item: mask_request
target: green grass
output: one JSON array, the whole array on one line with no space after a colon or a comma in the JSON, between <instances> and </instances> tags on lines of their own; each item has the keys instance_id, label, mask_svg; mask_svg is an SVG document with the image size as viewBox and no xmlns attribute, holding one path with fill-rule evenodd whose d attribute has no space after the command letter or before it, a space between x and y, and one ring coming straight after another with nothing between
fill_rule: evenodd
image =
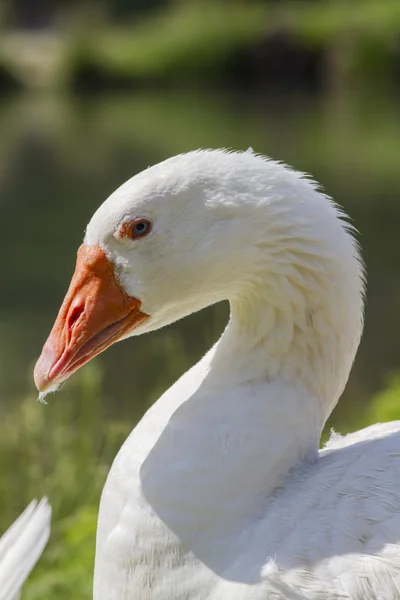
<instances>
[{"instance_id":1,"label":"green grass","mask_svg":"<svg viewBox=\"0 0 400 600\"><path fill-rule=\"evenodd\" d=\"M92 580L94 564L95 537L99 499L110 464L131 428L132 424L109 422L105 428L106 417L102 408L104 404L102 392L100 373L95 363L79 373L67 392L62 394L62 402L56 407L39 405L32 396L18 404L18 408L8 407L2 420L0 442L0 502L1 530L5 530L32 498L48 495L53 510L51 538L47 548L24 590L23 600L59 600L92 598ZM49 396L49 405L54 400Z\"/></svg>"}]
</instances>

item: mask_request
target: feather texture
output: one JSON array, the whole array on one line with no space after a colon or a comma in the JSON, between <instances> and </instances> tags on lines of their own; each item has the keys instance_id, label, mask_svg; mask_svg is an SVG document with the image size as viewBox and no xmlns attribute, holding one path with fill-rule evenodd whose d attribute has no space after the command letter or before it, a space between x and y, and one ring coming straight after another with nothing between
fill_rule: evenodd
<instances>
[{"instance_id":1,"label":"feather texture","mask_svg":"<svg viewBox=\"0 0 400 600\"><path fill-rule=\"evenodd\" d=\"M51 509L46 499L42 499L40 502L32 501L25 510L0 539L0 600L16 600L21 587L44 550L49 537L50 531Z\"/></svg>"}]
</instances>

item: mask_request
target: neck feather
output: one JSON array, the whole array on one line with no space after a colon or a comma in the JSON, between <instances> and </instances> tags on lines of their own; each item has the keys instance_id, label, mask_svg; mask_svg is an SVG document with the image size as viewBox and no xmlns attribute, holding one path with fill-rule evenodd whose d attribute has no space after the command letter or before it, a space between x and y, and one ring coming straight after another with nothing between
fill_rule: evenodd
<instances>
[{"instance_id":1,"label":"neck feather","mask_svg":"<svg viewBox=\"0 0 400 600\"><path fill-rule=\"evenodd\" d=\"M261 261L254 260L252 272L231 301L231 318L221 338L205 357L178 381L151 409L137 430L142 450L140 461L140 489L145 501L185 548L191 551L215 571L225 569L246 546L246 534L265 512L270 497L300 463L313 461L317 456L320 433L346 382L360 338L362 326L362 284L357 256L350 236L340 229L343 252L331 251L326 243L320 252L304 258L304 244L295 256L293 243L290 250L282 244L282 252L269 261L272 250L263 248ZM227 535L234 544L226 550Z\"/></svg>"},{"instance_id":2,"label":"neck feather","mask_svg":"<svg viewBox=\"0 0 400 600\"><path fill-rule=\"evenodd\" d=\"M139 427L140 437L149 443L140 470L141 489L146 500L154 511L183 544L185 548L190 548L196 556L215 570L224 568L241 549L232 547L232 555L218 544L226 542L226 536L247 528L257 514L263 514L269 496L283 483L292 468L301 463L314 461L317 457L321 417L317 400L300 382L286 382L278 377L270 378L265 366L266 357L268 363L268 336L261 336L257 341L238 329L239 325L232 314L231 321L221 339L207 355L175 384L151 409ZM240 544L245 543L243 536L232 537Z\"/></svg>"},{"instance_id":3,"label":"neck feather","mask_svg":"<svg viewBox=\"0 0 400 600\"><path fill-rule=\"evenodd\" d=\"M328 243L321 254L316 253L311 260L293 246L275 255L273 261L268 261L268 253L263 253L252 274L231 301L231 318L218 346L215 361L218 373L224 370L234 379L245 378L249 381L280 382L293 388L303 389L317 404L321 432L327 418L336 404L346 384L361 336L363 323L363 287L362 270L353 239L344 229L339 229L342 239L337 240L341 251L330 252Z\"/></svg>"}]
</instances>

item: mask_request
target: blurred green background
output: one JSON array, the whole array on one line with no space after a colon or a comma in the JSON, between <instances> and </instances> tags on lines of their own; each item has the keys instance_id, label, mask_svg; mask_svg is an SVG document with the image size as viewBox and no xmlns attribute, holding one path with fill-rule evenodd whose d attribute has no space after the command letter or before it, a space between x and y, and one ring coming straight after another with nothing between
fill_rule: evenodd
<instances>
[{"instance_id":1,"label":"blurred green background","mask_svg":"<svg viewBox=\"0 0 400 600\"><path fill-rule=\"evenodd\" d=\"M0 239L1 268L0 319L0 531L6 528L32 498L48 494L54 511L52 537L45 553L24 589L24 600L91 598L96 517L100 492L110 465L125 437L149 405L212 344L223 328L228 314L227 306L219 305L149 336L117 345L76 374L46 406L37 403L31 373L68 284L84 229L95 208L122 182L147 166L180 152L201 147L252 148L312 174L355 220L367 265L368 291L365 333L348 386L328 425L345 432L373 422L400 418L399 338L400 277L398 232L400 219L400 0L272 0L268 2L216 0L75 0L2 0L0 7Z\"/></svg>"}]
</instances>

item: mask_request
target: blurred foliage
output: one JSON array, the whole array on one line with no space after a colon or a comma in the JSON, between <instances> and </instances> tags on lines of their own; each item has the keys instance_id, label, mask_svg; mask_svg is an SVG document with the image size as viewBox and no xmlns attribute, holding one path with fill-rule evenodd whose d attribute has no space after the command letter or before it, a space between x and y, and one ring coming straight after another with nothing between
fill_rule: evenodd
<instances>
[{"instance_id":1,"label":"blurred foliage","mask_svg":"<svg viewBox=\"0 0 400 600\"><path fill-rule=\"evenodd\" d=\"M53 508L52 532L48 546L24 589L23 600L68 600L73 597L83 600L92 598L92 581L94 564L95 538L99 498L111 461L133 425L126 422L110 422L103 428L100 423L102 419L102 395L101 374L95 363L78 373L67 397L63 398L64 407L60 412L39 405L30 398L6 414L3 420L0 442L0 506L1 524L4 529L19 513L32 497L47 493ZM400 374L391 378L387 387L372 398L367 411L360 415L358 426L363 427L378 421L382 422L400 418Z\"/></svg>"},{"instance_id":2,"label":"blurred foliage","mask_svg":"<svg viewBox=\"0 0 400 600\"><path fill-rule=\"evenodd\" d=\"M83 31L81 36L76 37L66 66L71 70L70 79L100 76L107 78L115 77L154 80L192 79L202 73L209 77L220 72L225 60L233 50L249 44L260 38L262 31L262 9L257 5L229 5L219 2L211 3L180 3L173 6L168 12L158 13L150 19L139 22L133 26L99 29L90 33Z\"/></svg>"},{"instance_id":3,"label":"blurred foliage","mask_svg":"<svg viewBox=\"0 0 400 600\"><path fill-rule=\"evenodd\" d=\"M338 35L351 34L356 37L361 36L378 39L384 42L399 34L400 18L400 3L396 0L356 0L352 2L347 2L343 0L315 1L311 2L306 0L298 2L283 2L279 5L285 10L287 20L294 32L298 32L303 37L305 41L315 43L332 40Z\"/></svg>"},{"instance_id":4,"label":"blurred foliage","mask_svg":"<svg viewBox=\"0 0 400 600\"><path fill-rule=\"evenodd\" d=\"M158 83L210 82L234 74L257 86L270 85L277 65L279 77L287 81L294 75L289 67L297 62L302 80L310 78L310 63L322 85L345 85L347 77L358 76L362 79L399 80L400 3L396 0L357 0L350 2L343 0L284 0L280 2L262 2L258 0L194 0L147 3L122 1L118 3L75 3L67 10L66 5L60 6L50 25L34 30L20 31L4 29L0 44L0 72L4 77L15 79L28 88L69 86L88 89L141 86Z\"/></svg>"},{"instance_id":5,"label":"blurred foliage","mask_svg":"<svg viewBox=\"0 0 400 600\"><path fill-rule=\"evenodd\" d=\"M91 600L93 595L93 581L96 528L98 509L97 505L84 505L79 508L69 517L56 521L56 515L53 521L51 540L48 546L23 591L22 600L50 600L54 599L67 600L74 598L81 600Z\"/></svg>"},{"instance_id":6,"label":"blurred foliage","mask_svg":"<svg viewBox=\"0 0 400 600\"><path fill-rule=\"evenodd\" d=\"M110 464L132 427L127 421L109 421L105 429L104 400L101 382L101 374L95 362L75 377L68 391L62 395L62 405L47 407L36 403L32 397L26 398L18 407L5 409L2 421L0 441L0 512L2 529L7 526L33 497L48 495L53 511L51 540L24 593L24 600L91 598L95 536L99 498ZM47 400L52 403L53 398L48 395Z\"/></svg>"},{"instance_id":7,"label":"blurred foliage","mask_svg":"<svg viewBox=\"0 0 400 600\"><path fill-rule=\"evenodd\" d=\"M383 422L400 420L400 374L393 374L388 379L387 385L384 389L373 396L366 409L364 416L360 419L360 423L365 423L365 426L378 422Z\"/></svg>"}]
</instances>

